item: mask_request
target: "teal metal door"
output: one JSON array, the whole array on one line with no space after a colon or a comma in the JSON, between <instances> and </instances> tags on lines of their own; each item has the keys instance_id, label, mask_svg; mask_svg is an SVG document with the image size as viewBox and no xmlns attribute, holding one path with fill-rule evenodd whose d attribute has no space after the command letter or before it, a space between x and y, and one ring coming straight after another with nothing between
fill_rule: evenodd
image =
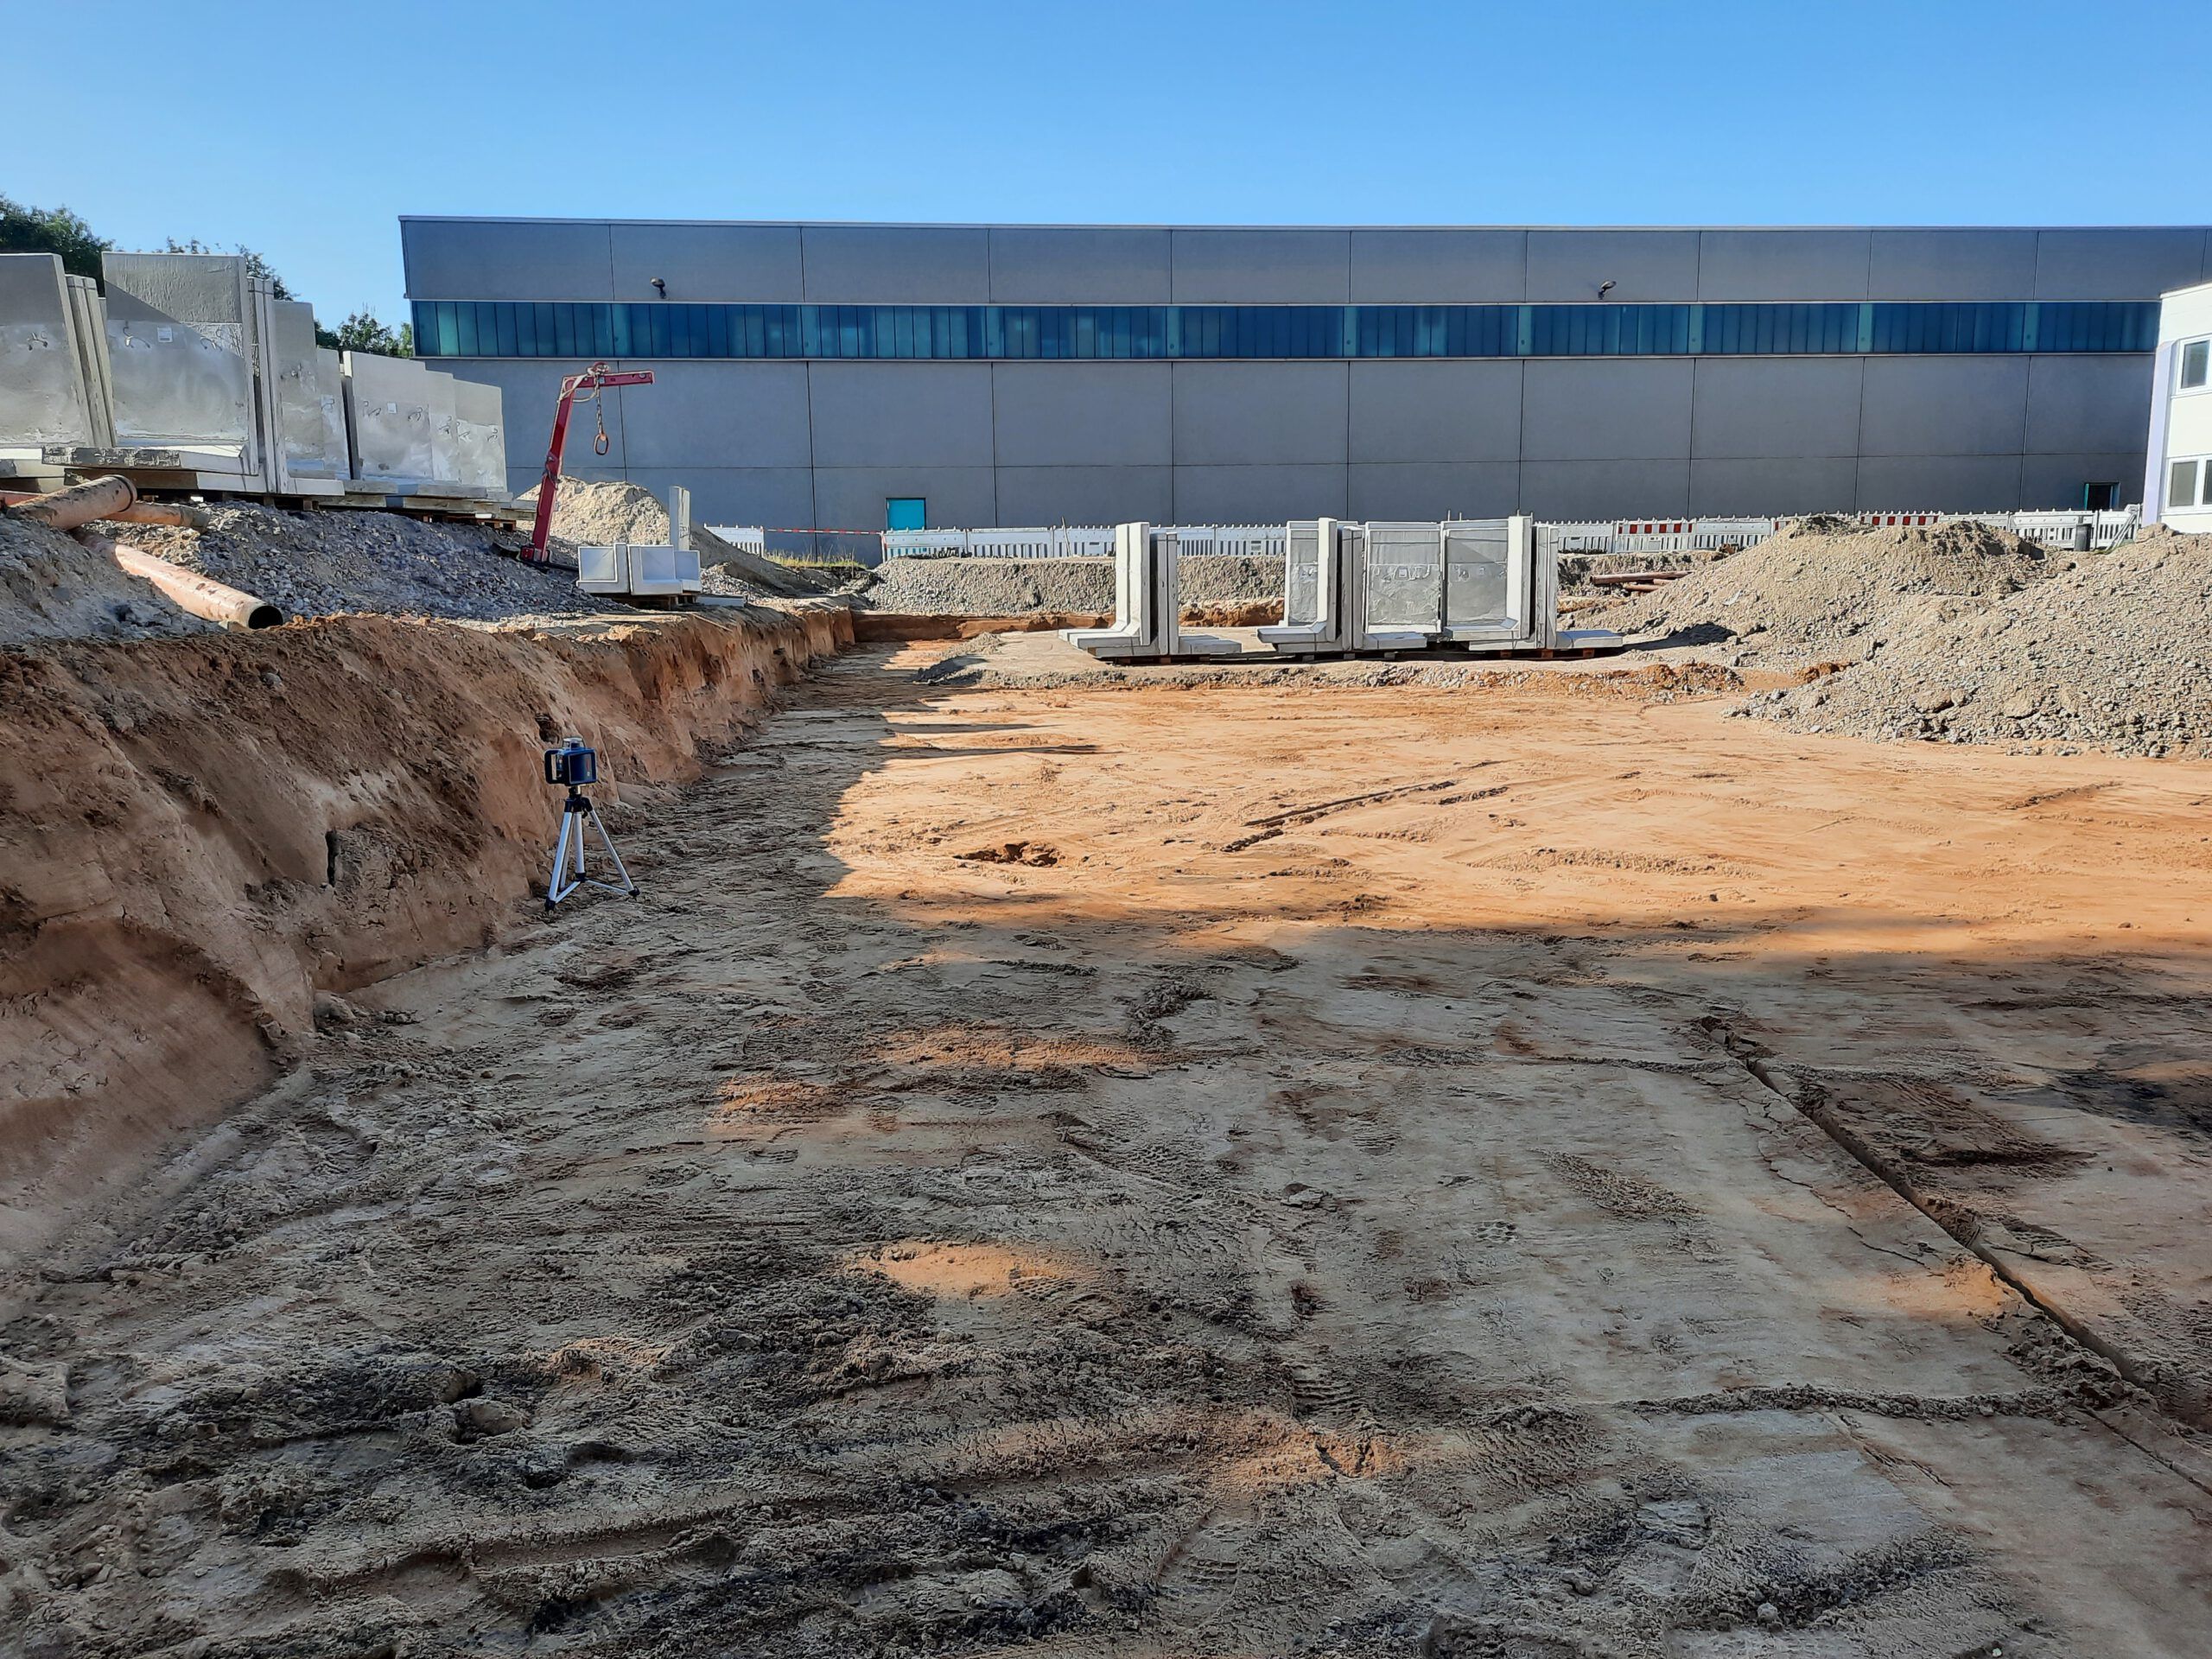
<instances>
[{"instance_id":1,"label":"teal metal door","mask_svg":"<svg viewBox=\"0 0 2212 1659\"><path fill-rule=\"evenodd\" d=\"M919 530L926 528L926 501L925 498L888 498L887 501L886 529L891 531Z\"/></svg>"}]
</instances>

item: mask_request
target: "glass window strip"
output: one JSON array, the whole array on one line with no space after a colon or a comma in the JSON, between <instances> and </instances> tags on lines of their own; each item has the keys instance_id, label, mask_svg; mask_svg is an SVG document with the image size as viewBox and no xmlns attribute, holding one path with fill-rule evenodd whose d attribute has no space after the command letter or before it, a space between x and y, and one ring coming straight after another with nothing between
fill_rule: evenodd
<instances>
[{"instance_id":1,"label":"glass window strip","mask_svg":"<svg viewBox=\"0 0 2212 1659\"><path fill-rule=\"evenodd\" d=\"M1429 359L1601 356L2145 353L2158 348L2156 302L1925 302L1415 306L939 307L420 301L412 304L418 351L425 357L620 357L869 359Z\"/></svg>"}]
</instances>

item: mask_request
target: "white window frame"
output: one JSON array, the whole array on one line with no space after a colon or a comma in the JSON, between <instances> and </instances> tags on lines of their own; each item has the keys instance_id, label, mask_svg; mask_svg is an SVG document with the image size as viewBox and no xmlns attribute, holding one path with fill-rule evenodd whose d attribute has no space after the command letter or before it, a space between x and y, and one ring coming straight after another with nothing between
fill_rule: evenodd
<instances>
[{"instance_id":1,"label":"white window frame","mask_svg":"<svg viewBox=\"0 0 2212 1659\"><path fill-rule=\"evenodd\" d=\"M2167 457L2164 489L2171 491L2173 467L2194 461L2197 466L2196 499L2185 503L2168 499L2165 504L2165 511L2187 512L2212 511L2212 454L2196 455L2179 454Z\"/></svg>"},{"instance_id":2,"label":"white window frame","mask_svg":"<svg viewBox=\"0 0 2212 1659\"><path fill-rule=\"evenodd\" d=\"M2212 334L2175 341L2173 346L2173 396L2177 397L2199 396L2212 392ZM2208 361L2206 380L2202 384L2190 388L2182 385L2185 352L2190 347L2201 345L2206 346Z\"/></svg>"}]
</instances>

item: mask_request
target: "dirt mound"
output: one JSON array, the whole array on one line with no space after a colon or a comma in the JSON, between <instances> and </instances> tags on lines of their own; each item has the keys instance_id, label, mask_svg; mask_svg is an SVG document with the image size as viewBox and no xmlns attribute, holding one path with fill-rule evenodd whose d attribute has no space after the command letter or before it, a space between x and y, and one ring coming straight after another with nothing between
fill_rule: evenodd
<instances>
[{"instance_id":1,"label":"dirt mound","mask_svg":"<svg viewBox=\"0 0 2212 1659\"><path fill-rule=\"evenodd\" d=\"M1656 592L1587 613L1590 620L1626 635L1656 634L1669 645L1726 646L1739 662L1859 661L1890 643L1965 613L1975 613L2064 569L2067 559L2008 531L1967 521L1926 526L1859 528L1838 518L1797 519L1766 543L1712 562Z\"/></svg>"},{"instance_id":2,"label":"dirt mound","mask_svg":"<svg viewBox=\"0 0 2212 1659\"><path fill-rule=\"evenodd\" d=\"M1031 559L903 557L885 562L865 602L877 610L913 613L1010 616L1039 612L1107 613L1114 607L1114 571L1111 559L1077 557ZM1180 561L1179 575L1182 602L1186 610L1244 607L1282 598L1284 575L1281 559L1235 556L1192 556Z\"/></svg>"},{"instance_id":3,"label":"dirt mound","mask_svg":"<svg viewBox=\"0 0 2212 1659\"><path fill-rule=\"evenodd\" d=\"M583 594L575 588L572 556L569 569L524 565L514 556L527 537L503 528L430 521L385 512L324 509L289 512L248 504L208 507L209 527L200 530L135 525L111 527L130 545L269 601L293 616L318 616L361 611L472 620L504 620L520 617L594 614L626 608L618 602Z\"/></svg>"},{"instance_id":4,"label":"dirt mound","mask_svg":"<svg viewBox=\"0 0 2212 1659\"><path fill-rule=\"evenodd\" d=\"M216 626L183 612L151 585L121 570L111 556L89 549L67 535L0 513L0 648L67 639L121 639L211 632Z\"/></svg>"},{"instance_id":5,"label":"dirt mound","mask_svg":"<svg viewBox=\"0 0 2212 1659\"><path fill-rule=\"evenodd\" d=\"M341 992L438 955L486 944L514 918L549 850L558 801L541 781L538 747L575 732L601 748L602 804L612 809L639 783L690 778L814 658L851 638L844 607L810 605L624 621L604 619L505 631L359 615L261 632L107 645L67 641L0 659L0 1230L56 1224L60 1166L100 1180L124 1147L186 1122L206 1121L267 1081L310 1024L318 993ZM25 1181L43 1181L39 1205L16 1207Z\"/></svg>"},{"instance_id":6,"label":"dirt mound","mask_svg":"<svg viewBox=\"0 0 2212 1659\"><path fill-rule=\"evenodd\" d=\"M2212 536L2180 534L2161 527L1976 613L1941 622L1896 642L1876 659L1811 684L1755 698L1747 711L1803 729L1957 742L2092 745L2139 755L2212 754L2212 697L2205 670L2212 665Z\"/></svg>"},{"instance_id":7,"label":"dirt mound","mask_svg":"<svg viewBox=\"0 0 2212 1659\"><path fill-rule=\"evenodd\" d=\"M552 533L577 545L608 545L622 543L652 545L666 545L671 523L664 504L641 486L620 480L590 480L563 475L556 490ZM520 504L534 505L538 491L534 487L517 499Z\"/></svg>"}]
</instances>

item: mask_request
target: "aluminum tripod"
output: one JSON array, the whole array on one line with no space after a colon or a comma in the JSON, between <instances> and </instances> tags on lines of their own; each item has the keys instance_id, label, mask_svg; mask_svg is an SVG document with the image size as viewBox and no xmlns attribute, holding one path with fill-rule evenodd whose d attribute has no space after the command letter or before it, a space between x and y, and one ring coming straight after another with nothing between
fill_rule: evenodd
<instances>
[{"instance_id":1,"label":"aluminum tripod","mask_svg":"<svg viewBox=\"0 0 2212 1659\"><path fill-rule=\"evenodd\" d=\"M635 899L640 891L628 874L591 799L571 785L563 805L545 901L548 912L582 885ZM586 820L597 835L620 879L620 885L594 878L586 871Z\"/></svg>"}]
</instances>

